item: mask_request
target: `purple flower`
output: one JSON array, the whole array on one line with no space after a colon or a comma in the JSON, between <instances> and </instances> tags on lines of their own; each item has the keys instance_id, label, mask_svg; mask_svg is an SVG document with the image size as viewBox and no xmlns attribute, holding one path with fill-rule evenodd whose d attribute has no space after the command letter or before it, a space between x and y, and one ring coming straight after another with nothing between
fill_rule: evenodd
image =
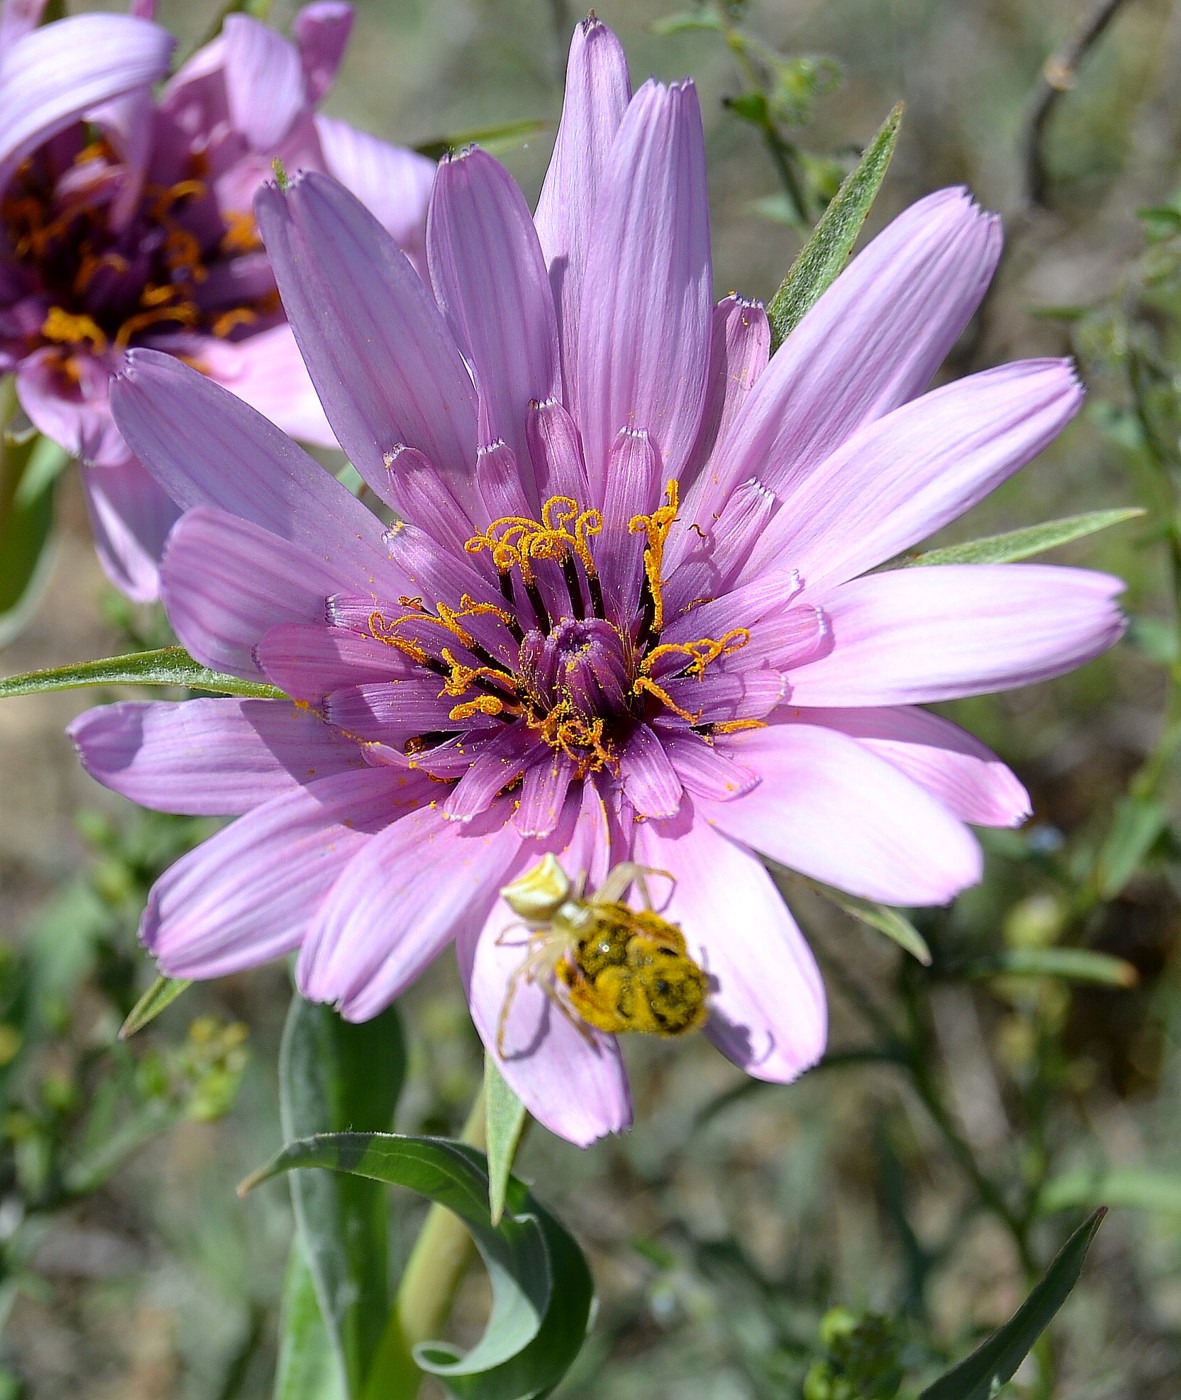
<instances>
[{"instance_id":1,"label":"purple flower","mask_svg":"<svg viewBox=\"0 0 1181 1400\"><path fill-rule=\"evenodd\" d=\"M732 296L713 306L702 131L694 86L648 82L632 97L617 39L594 19L575 32L564 115L535 222L508 173L476 150L439 167L427 222L431 294L378 222L334 182L317 173L259 194L258 218L294 330L335 433L371 487L404 518L388 531L275 428L176 361L138 350L112 396L124 436L187 512L171 534L162 566L164 603L182 641L206 665L277 685L294 699L115 705L83 715L72 730L85 764L100 781L149 807L242 816L167 872L153 890L140 934L169 975L212 977L297 949L300 989L357 1020L374 1016L453 939L478 1029L507 1079L538 1119L579 1144L630 1122L630 1097L616 1039L577 1021L551 977L520 975L529 950L501 889L552 855L592 900L612 867L630 861L676 878L665 914L708 979L706 1035L751 1075L787 1082L817 1060L825 1043L825 1001L814 960L756 853L863 897L906 905L941 904L980 877L981 851L965 823L1015 825L1029 812L1021 783L977 740L915 705L1042 680L1091 659L1119 637L1118 580L1076 569L1020 565L874 569L961 513L1045 447L1077 409L1081 391L1067 362L1013 364L922 392L979 301L998 258L1000 229L959 190L932 195L903 214L855 260L772 359L763 308Z\"/></svg>"},{"instance_id":2,"label":"purple flower","mask_svg":"<svg viewBox=\"0 0 1181 1400\"><path fill-rule=\"evenodd\" d=\"M144 17L154 7L140 3L132 16L92 13L34 28L44 4L5 0L0 21L0 375L14 371L21 405L37 429L80 457L96 545L111 580L133 599L156 596L159 549L179 511L128 450L109 413L108 381L130 346L152 346L183 358L301 438L330 445L334 441L287 326L251 209L252 197L278 157L291 169L328 170L364 199L410 256L421 258L433 163L313 112L338 67L353 19L348 4L313 3L296 15L294 44L247 16L229 15L221 35L191 58L155 98L152 86L165 76L173 46L171 36Z\"/></svg>"}]
</instances>

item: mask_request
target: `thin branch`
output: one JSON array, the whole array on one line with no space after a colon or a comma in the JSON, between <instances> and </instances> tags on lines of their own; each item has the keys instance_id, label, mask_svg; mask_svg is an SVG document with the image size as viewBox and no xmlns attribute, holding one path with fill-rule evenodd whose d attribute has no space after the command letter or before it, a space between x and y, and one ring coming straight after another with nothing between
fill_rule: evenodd
<instances>
[{"instance_id":1,"label":"thin branch","mask_svg":"<svg viewBox=\"0 0 1181 1400\"><path fill-rule=\"evenodd\" d=\"M1081 64L1115 17L1126 0L1098 0L1090 14L1071 38L1043 65L1039 83L1032 101L1023 144L1025 153L1025 196L1028 207L1045 208L1048 182L1044 156L1045 133L1051 114L1062 95L1073 87Z\"/></svg>"}]
</instances>

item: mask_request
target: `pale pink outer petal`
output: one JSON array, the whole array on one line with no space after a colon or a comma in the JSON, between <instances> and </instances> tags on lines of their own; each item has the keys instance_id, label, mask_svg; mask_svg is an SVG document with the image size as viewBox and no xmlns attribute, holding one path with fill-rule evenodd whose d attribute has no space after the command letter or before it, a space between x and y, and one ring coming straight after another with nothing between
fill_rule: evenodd
<instances>
[{"instance_id":1,"label":"pale pink outer petal","mask_svg":"<svg viewBox=\"0 0 1181 1400\"><path fill-rule=\"evenodd\" d=\"M696 438L704 406L711 336L712 280L703 134L696 91L690 82L666 88L650 80L633 98L623 119L604 174L591 232L579 326L577 418L581 429L589 479L601 502L609 451L620 428L646 428L660 450L667 477L677 477Z\"/></svg>"},{"instance_id":2,"label":"pale pink outer petal","mask_svg":"<svg viewBox=\"0 0 1181 1400\"><path fill-rule=\"evenodd\" d=\"M75 456L83 456L99 465L117 465L127 458L127 449L112 418L108 397L109 370L101 361L89 355L79 354L73 357L73 376L66 377L61 366L61 355L54 349L45 347L22 359L16 371L15 384L21 405L37 430Z\"/></svg>"},{"instance_id":3,"label":"pale pink outer petal","mask_svg":"<svg viewBox=\"0 0 1181 1400\"><path fill-rule=\"evenodd\" d=\"M270 680L294 699L320 706L328 694L339 689L368 682L389 681L399 668L390 647L371 638L342 628L316 624L284 623L269 630L255 648L256 660Z\"/></svg>"},{"instance_id":4,"label":"pale pink outer petal","mask_svg":"<svg viewBox=\"0 0 1181 1400\"><path fill-rule=\"evenodd\" d=\"M340 65L352 30L354 13L352 5L331 0L321 0L304 6L296 15L293 24L293 35L299 51L308 103L315 104L329 90Z\"/></svg>"},{"instance_id":5,"label":"pale pink outer petal","mask_svg":"<svg viewBox=\"0 0 1181 1400\"><path fill-rule=\"evenodd\" d=\"M922 199L897 218L853 260L782 344L725 441L719 444L709 471L716 498L701 503L708 515L736 484L753 476L778 493L802 479L853 432L921 392L968 321L986 290L1001 250L999 221L980 212L963 189L948 189Z\"/></svg>"},{"instance_id":6,"label":"pale pink outer petal","mask_svg":"<svg viewBox=\"0 0 1181 1400\"><path fill-rule=\"evenodd\" d=\"M535 222L552 287L557 314L562 355L563 394L566 407L576 410L578 328L591 226L608 155L631 95L628 68L622 45L612 31L592 16L576 25L569 54L563 110L551 160L537 204Z\"/></svg>"},{"instance_id":7,"label":"pale pink outer petal","mask_svg":"<svg viewBox=\"0 0 1181 1400\"><path fill-rule=\"evenodd\" d=\"M302 941L319 902L347 863L389 822L408 788L417 793L418 783L395 769L372 769L327 777L268 802L245 815L169 868L152 888L140 927L140 939L157 958L164 974L176 977L213 978L258 965L291 950Z\"/></svg>"},{"instance_id":8,"label":"pale pink outer petal","mask_svg":"<svg viewBox=\"0 0 1181 1400\"><path fill-rule=\"evenodd\" d=\"M473 148L440 164L429 209L427 242L430 277L440 305L474 371L487 421L487 437L504 439L522 465L530 462L525 421L529 402L547 399L557 387L558 359L557 332L553 298L533 223L519 188L505 168L485 152Z\"/></svg>"},{"instance_id":9,"label":"pale pink outer petal","mask_svg":"<svg viewBox=\"0 0 1181 1400\"><path fill-rule=\"evenodd\" d=\"M785 714L802 723L834 729L848 735L893 764L943 802L962 821L989 826L1017 826L1031 814L1030 797L1014 773L980 741L947 720L923 710L905 707L879 708L785 710Z\"/></svg>"},{"instance_id":10,"label":"pale pink outer petal","mask_svg":"<svg viewBox=\"0 0 1181 1400\"><path fill-rule=\"evenodd\" d=\"M1094 658L1118 640L1127 624L1114 601L1125 585L1121 580L1099 573L1055 566L1005 564L916 567L875 574L846 583L818 599L830 621L834 643L830 652L790 674L787 698L792 705L845 707L924 703L1008 689L1060 675Z\"/></svg>"},{"instance_id":11,"label":"pale pink outer petal","mask_svg":"<svg viewBox=\"0 0 1181 1400\"><path fill-rule=\"evenodd\" d=\"M202 364L209 377L296 439L326 447L336 447L336 441L310 379L289 324L281 324L237 342L214 338L196 338L189 353Z\"/></svg>"},{"instance_id":12,"label":"pale pink outer petal","mask_svg":"<svg viewBox=\"0 0 1181 1400\"><path fill-rule=\"evenodd\" d=\"M23 156L91 108L136 89L153 84L164 76L175 41L166 31L142 19L122 15L94 14L74 16L28 32L0 52L0 192Z\"/></svg>"},{"instance_id":13,"label":"pale pink outer petal","mask_svg":"<svg viewBox=\"0 0 1181 1400\"><path fill-rule=\"evenodd\" d=\"M400 444L416 448L442 470L471 473L476 449L476 394L465 364L430 294L389 233L357 199L328 176L310 172L292 180L285 193L268 184L259 193L254 207L287 314L328 418L352 463L381 498L389 491L384 456Z\"/></svg>"},{"instance_id":14,"label":"pale pink outer petal","mask_svg":"<svg viewBox=\"0 0 1181 1400\"><path fill-rule=\"evenodd\" d=\"M710 976L707 1034L721 1052L755 1078L788 1083L819 1060L826 1042L827 1016L824 988L812 954L764 867L750 853L698 821L678 817L672 821L643 823L637 830L634 855L639 862L675 875L675 885L660 913L682 928L690 953Z\"/></svg>"},{"instance_id":15,"label":"pale pink outer petal","mask_svg":"<svg viewBox=\"0 0 1181 1400\"><path fill-rule=\"evenodd\" d=\"M300 53L296 46L268 26L246 15L231 13L225 17L222 30L225 40L225 82L230 117L235 129L244 136L253 150L265 153L279 144L298 116L308 106Z\"/></svg>"},{"instance_id":16,"label":"pale pink outer petal","mask_svg":"<svg viewBox=\"0 0 1181 1400\"><path fill-rule=\"evenodd\" d=\"M740 761L759 773L763 781L747 795L720 804L698 799L698 811L724 833L790 868L856 895L897 905L943 904L981 877L981 850L969 830L939 801L894 766L843 733L791 722L732 737L733 751Z\"/></svg>"},{"instance_id":17,"label":"pale pink outer petal","mask_svg":"<svg viewBox=\"0 0 1181 1400\"><path fill-rule=\"evenodd\" d=\"M426 273L425 231L427 209L436 169L434 162L412 150L391 145L338 119L317 113L315 121L325 168L371 210L425 279Z\"/></svg>"},{"instance_id":18,"label":"pale pink outer petal","mask_svg":"<svg viewBox=\"0 0 1181 1400\"><path fill-rule=\"evenodd\" d=\"M128 443L170 496L183 507L213 506L242 517L307 549L348 578L353 589L382 574L400 583L380 542L380 523L343 485L266 418L207 377L196 372L175 357L148 350L131 351L124 372L111 385L112 412Z\"/></svg>"},{"instance_id":19,"label":"pale pink outer petal","mask_svg":"<svg viewBox=\"0 0 1181 1400\"><path fill-rule=\"evenodd\" d=\"M39 25L48 0L4 0L0 7L0 54L6 52L20 39Z\"/></svg>"},{"instance_id":20,"label":"pale pink outer petal","mask_svg":"<svg viewBox=\"0 0 1181 1400\"><path fill-rule=\"evenodd\" d=\"M124 702L90 709L72 722L67 730L87 771L105 786L139 804L156 810L193 815L230 816L242 814L281 794L319 778L366 767L358 746L309 711L275 700L220 698L158 703Z\"/></svg>"},{"instance_id":21,"label":"pale pink outer petal","mask_svg":"<svg viewBox=\"0 0 1181 1400\"><path fill-rule=\"evenodd\" d=\"M109 580L126 596L137 602L152 602L159 596L159 563L167 536L181 512L137 460L127 455L117 464L97 466L85 460L81 462L81 478L96 551Z\"/></svg>"},{"instance_id":22,"label":"pale pink outer petal","mask_svg":"<svg viewBox=\"0 0 1181 1400\"><path fill-rule=\"evenodd\" d=\"M536 1119L556 1134L580 1146L631 1125L631 1101L617 1040L586 1026L585 1034L563 1015L536 983L512 982L529 950L529 935L503 900L497 900L481 929L462 932L456 943L459 969L467 989L473 1020L488 1053L494 1058L502 1076ZM605 811L592 783L584 783L580 813L572 833L564 822L550 838L525 844L503 884L536 865L545 849L554 852L566 870L586 873L591 887L599 885L610 862L610 845ZM498 1043L501 1014L510 995L503 1049Z\"/></svg>"},{"instance_id":23,"label":"pale pink outer petal","mask_svg":"<svg viewBox=\"0 0 1181 1400\"><path fill-rule=\"evenodd\" d=\"M789 561L806 580L811 594L865 572L916 543L969 509L1049 444L1081 406L1082 390L1069 361L1045 360L1014 363L964 378L917 399L858 431L785 496L782 506L751 556L746 577Z\"/></svg>"},{"instance_id":24,"label":"pale pink outer petal","mask_svg":"<svg viewBox=\"0 0 1181 1400\"><path fill-rule=\"evenodd\" d=\"M391 1002L460 931L482 925L522 843L503 806L468 823L449 822L433 804L411 812L379 833L345 868L318 909L301 952L296 978L307 999L334 1003L348 1020L368 1020Z\"/></svg>"},{"instance_id":25,"label":"pale pink outer petal","mask_svg":"<svg viewBox=\"0 0 1181 1400\"><path fill-rule=\"evenodd\" d=\"M253 650L266 632L278 623L324 621L326 598L342 587L342 570L306 550L228 512L205 507L186 512L169 535L161 564L161 596L173 628L192 656L210 667L255 680L261 676Z\"/></svg>"}]
</instances>

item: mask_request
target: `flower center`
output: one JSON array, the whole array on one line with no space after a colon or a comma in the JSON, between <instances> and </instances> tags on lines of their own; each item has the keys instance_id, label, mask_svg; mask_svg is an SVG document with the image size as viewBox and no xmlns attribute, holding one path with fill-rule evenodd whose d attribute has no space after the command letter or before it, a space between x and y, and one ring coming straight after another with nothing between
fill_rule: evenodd
<instances>
[{"instance_id":1,"label":"flower center","mask_svg":"<svg viewBox=\"0 0 1181 1400\"><path fill-rule=\"evenodd\" d=\"M231 302L208 284L210 263L261 248L252 213L220 214L207 181L205 157L190 153L182 177L169 184L147 182L129 208L126 200L132 174L106 140L91 141L65 163L58 154L67 135L42 148L20 166L0 206L0 224L18 269L15 324L23 355L45 345L62 347L67 373L73 353L122 352L148 332L162 334L193 330L221 338L278 312L277 294L272 290L252 300Z\"/></svg>"},{"instance_id":2,"label":"flower center","mask_svg":"<svg viewBox=\"0 0 1181 1400\"><path fill-rule=\"evenodd\" d=\"M645 536L638 596L609 609L594 549L606 544L602 514L568 497L550 497L537 520L516 516L499 518L464 544L468 554L489 557L497 573L501 603L478 602L465 593L456 608L440 601L431 612L420 597L399 599L405 611L391 616L378 609L367 616L368 633L443 680L439 694L455 700L447 716L455 726L491 720L526 726L542 742L573 761L578 777L614 764L636 726L669 712L692 727L702 715L674 701L667 686L674 677L703 676L710 665L746 644L750 635L744 628L686 643L661 643L664 615L663 549L678 508L677 483L669 481L665 502L650 515L634 515L624 528L628 536ZM419 751L427 740L417 739L409 747Z\"/></svg>"}]
</instances>

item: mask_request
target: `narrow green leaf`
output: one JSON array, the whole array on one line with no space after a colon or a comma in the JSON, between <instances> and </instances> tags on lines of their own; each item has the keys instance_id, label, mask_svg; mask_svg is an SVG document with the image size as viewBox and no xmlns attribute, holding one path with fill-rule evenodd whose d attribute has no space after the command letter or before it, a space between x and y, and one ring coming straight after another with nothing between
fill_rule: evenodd
<instances>
[{"instance_id":1,"label":"narrow green leaf","mask_svg":"<svg viewBox=\"0 0 1181 1400\"><path fill-rule=\"evenodd\" d=\"M1079 1278L1090 1245L1106 1212L1101 1209L1096 1211L1076 1230L1056 1257L1044 1277L1009 1321L966 1359L922 1392L919 1400L990 1400L998 1387L1010 1379L1061 1306Z\"/></svg>"},{"instance_id":2,"label":"narrow green leaf","mask_svg":"<svg viewBox=\"0 0 1181 1400\"><path fill-rule=\"evenodd\" d=\"M314 1282L299 1235L292 1242L284 1285L279 1324L279 1349L273 1400L346 1400L331 1344L316 1296Z\"/></svg>"},{"instance_id":3,"label":"narrow green leaf","mask_svg":"<svg viewBox=\"0 0 1181 1400\"><path fill-rule=\"evenodd\" d=\"M260 698L286 698L283 692L272 686L213 671L196 663L182 647L174 646L0 678L0 699L52 691L111 685L174 686L230 695Z\"/></svg>"},{"instance_id":4,"label":"narrow green leaf","mask_svg":"<svg viewBox=\"0 0 1181 1400\"><path fill-rule=\"evenodd\" d=\"M1109 832L1097 856L1094 877L1101 897L1105 900L1115 899L1139 868L1170 820L1166 805L1156 800L1127 796L1117 804Z\"/></svg>"},{"instance_id":5,"label":"narrow green leaf","mask_svg":"<svg viewBox=\"0 0 1181 1400\"><path fill-rule=\"evenodd\" d=\"M1088 949L1063 947L1005 949L955 966L952 970L959 976L975 979L1004 976L1051 977L1065 980L1126 988L1136 985L1139 976L1135 967L1123 959Z\"/></svg>"},{"instance_id":6,"label":"narrow green leaf","mask_svg":"<svg viewBox=\"0 0 1181 1400\"><path fill-rule=\"evenodd\" d=\"M497 1226L503 1214L507 1189L514 1159L527 1118L527 1111L500 1074L492 1057L485 1054L484 1085L487 1153L490 1189L489 1199L491 1224Z\"/></svg>"},{"instance_id":7,"label":"narrow green leaf","mask_svg":"<svg viewBox=\"0 0 1181 1400\"><path fill-rule=\"evenodd\" d=\"M1052 1179L1044 1185L1038 1199L1038 1213L1045 1216L1062 1210L1080 1208L1093 1209L1100 1201L1109 1207L1140 1209L1181 1216L1181 1171L1166 1171L1141 1167L1115 1167L1102 1169L1076 1169Z\"/></svg>"},{"instance_id":8,"label":"narrow green leaf","mask_svg":"<svg viewBox=\"0 0 1181 1400\"><path fill-rule=\"evenodd\" d=\"M772 349L782 343L844 267L886 174L897 140L904 105L899 103L893 110L855 167L845 179L779 288L766 308L772 329Z\"/></svg>"},{"instance_id":9,"label":"narrow green leaf","mask_svg":"<svg viewBox=\"0 0 1181 1400\"><path fill-rule=\"evenodd\" d=\"M932 959L928 946L916 927L896 909L836 892L826 887L819 891L829 900L858 921L883 933L895 942L924 966L930 966Z\"/></svg>"},{"instance_id":10,"label":"narrow green leaf","mask_svg":"<svg viewBox=\"0 0 1181 1400\"><path fill-rule=\"evenodd\" d=\"M41 587L48 577L50 543L53 521L53 502L57 471L51 469L62 451L36 433L19 442L0 433L0 645L18 635L39 596Z\"/></svg>"},{"instance_id":11,"label":"narrow green leaf","mask_svg":"<svg viewBox=\"0 0 1181 1400\"><path fill-rule=\"evenodd\" d=\"M492 1287L492 1310L483 1337L465 1356L438 1342L414 1348L420 1367L439 1377L459 1400L527 1400L547 1394L566 1372L582 1347L594 1292L587 1264L573 1238L515 1177L508 1182L505 1214L495 1228L487 1217L490 1184L485 1154L460 1142L382 1134L340 1133L291 1143L239 1187L241 1193L278 1174L299 1167L322 1167L410 1188L453 1211L468 1226L486 1263Z\"/></svg>"},{"instance_id":12,"label":"narrow green leaf","mask_svg":"<svg viewBox=\"0 0 1181 1400\"><path fill-rule=\"evenodd\" d=\"M347 1396L360 1396L383 1333L390 1305L388 1290L388 1195L377 1186L360 1178L316 1173L298 1173L290 1181L297 1224L332 1347L339 1359ZM393 1006L371 1021L351 1025L328 1007L310 1003L297 995L291 1002L280 1055L280 1113L285 1139L305 1138L322 1131L385 1129L390 1125L405 1074L405 1051L397 1010Z\"/></svg>"},{"instance_id":13,"label":"narrow green leaf","mask_svg":"<svg viewBox=\"0 0 1181 1400\"><path fill-rule=\"evenodd\" d=\"M138 1032L153 1020L184 992L191 985L191 981L159 976L139 999L120 1028L119 1039L126 1039Z\"/></svg>"},{"instance_id":14,"label":"narrow green leaf","mask_svg":"<svg viewBox=\"0 0 1181 1400\"><path fill-rule=\"evenodd\" d=\"M418 152L434 160L440 160L450 152L475 144L491 151L508 146L514 146L549 129L549 123L534 119L524 119L517 121L475 129L427 140L415 147Z\"/></svg>"},{"instance_id":15,"label":"narrow green leaf","mask_svg":"<svg viewBox=\"0 0 1181 1400\"><path fill-rule=\"evenodd\" d=\"M924 566L971 563L1007 563L1025 559L1110 527L1145 515L1144 509L1129 507L1092 512L1065 518L919 554L904 561L907 566Z\"/></svg>"}]
</instances>

